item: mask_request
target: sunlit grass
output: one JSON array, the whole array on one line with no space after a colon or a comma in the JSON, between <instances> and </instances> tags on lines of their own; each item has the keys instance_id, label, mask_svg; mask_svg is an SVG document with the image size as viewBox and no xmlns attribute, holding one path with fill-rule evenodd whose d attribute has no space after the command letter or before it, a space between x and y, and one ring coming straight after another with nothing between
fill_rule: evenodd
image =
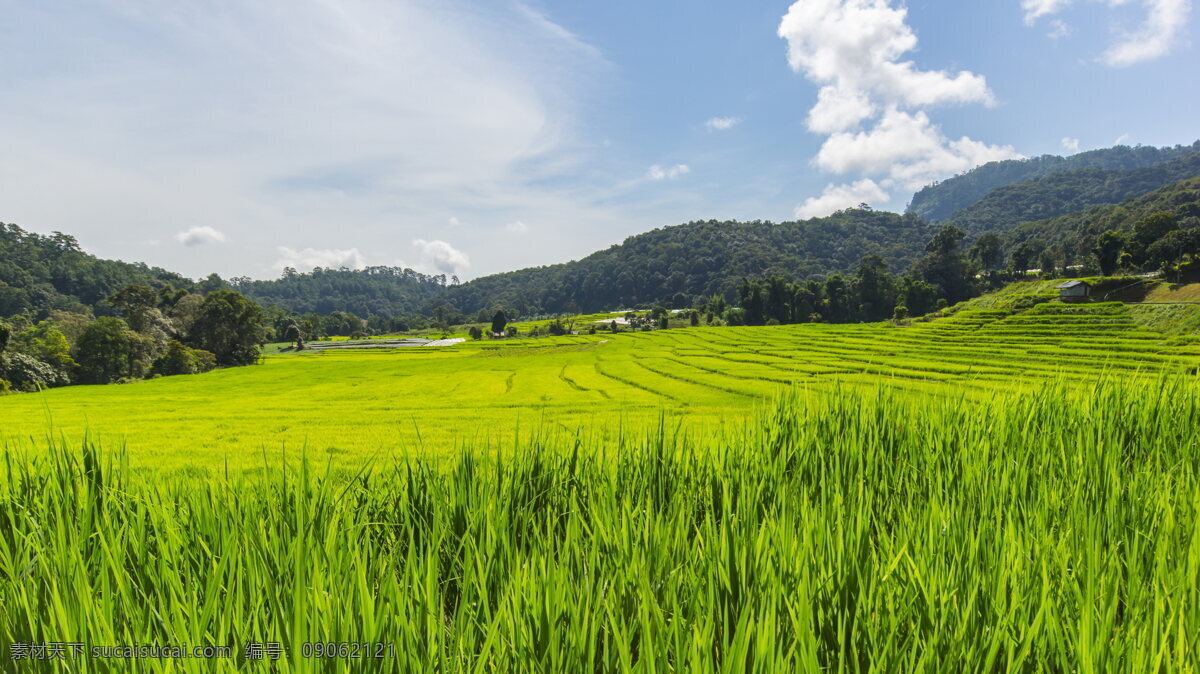
<instances>
[{"instance_id":1,"label":"sunlit grass","mask_svg":"<svg viewBox=\"0 0 1200 674\"><path fill-rule=\"evenodd\" d=\"M172 643L232 645L236 654L249 641L281 641L290 654L270 672L531 671L541 672L686 671L1188 672L1200 661L1200 385L1193 376L1043 381L983 400L957 389L916 396L887 385L834 389L819 397L790 392L742 425L709 435L687 434L670 420L644 424L611 437L535 423L503 446L483 442L449 458L387 458L371 469L329 471L317 451L257 476L214 470L206 480L180 474L146 475L106 451L57 446L5 457L0 498L0 639L6 642ZM394 644L395 660L305 660L300 653L304 641L380 641ZM258 671L238 660L87 662L87 672Z\"/></svg>"}]
</instances>

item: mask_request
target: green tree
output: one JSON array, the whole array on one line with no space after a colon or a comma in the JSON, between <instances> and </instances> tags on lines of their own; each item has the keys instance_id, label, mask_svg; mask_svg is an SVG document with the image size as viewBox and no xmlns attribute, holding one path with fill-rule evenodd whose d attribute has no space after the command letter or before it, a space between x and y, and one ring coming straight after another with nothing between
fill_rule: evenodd
<instances>
[{"instance_id":1,"label":"green tree","mask_svg":"<svg viewBox=\"0 0 1200 674\"><path fill-rule=\"evenodd\" d=\"M151 369L152 374L166 376L188 374L196 374L212 370L216 364L215 356L208 352L190 348L173 339L168 345L165 353L156 360Z\"/></svg>"},{"instance_id":2,"label":"green tree","mask_svg":"<svg viewBox=\"0 0 1200 674\"><path fill-rule=\"evenodd\" d=\"M1170 212L1161 211L1152 214L1138 221L1134 225L1132 234L1129 238L1127 248L1133 259L1134 263L1140 265L1146 262L1148 249L1154 243L1178 228L1176 217Z\"/></svg>"},{"instance_id":3,"label":"green tree","mask_svg":"<svg viewBox=\"0 0 1200 674\"><path fill-rule=\"evenodd\" d=\"M0 321L0 353L2 353L6 348L11 337L11 329L7 323L1 320Z\"/></svg>"},{"instance_id":4,"label":"green tree","mask_svg":"<svg viewBox=\"0 0 1200 674\"><path fill-rule=\"evenodd\" d=\"M207 295L189 334L190 345L214 353L219 364L229 366L253 364L257 360L265 335L262 308L236 291L218 290Z\"/></svg>"},{"instance_id":5,"label":"green tree","mask_svg":"<svg viewBox=\"0 0 1200 674\"><path fill-rule=\"evenodd\" d=\"M1003 253L1001 240L997 235L989 233L980 236L971 247L968 253L968 257L979 265L982 270L989 271L996 269L1003 263Z\"/></svg>"},{"instance_id":6,"label":"green tree","mask_svg":"<svg viewBox=\"0 0 1200 674\"><path fill-rule=\"evenodd\" d=\"M492 334L504 334L508 322L505 313L501 310L497 310L493 316L491 322L491 330Z\"/></svg>"},{"instance_id":7,"label":"green tree","mask_svg":"<svg viewBox=\"0 0 1200 674\"><path fill-rule=\"evenodd\" d=\"M105 384L120 378L139 378L144 374L152 348L148 339L131 330L124 320L112 317L101 317L84 329L76 349L79 366L79 378L82 383Z\"/></svg>"},{"instance_id":8,"label":"green tree","mask_svg":"<svg viewBox=\"0 0 1200 674\"><path fill-rule=\"evenodd\" d=\"M480 340L482 337L482 331L479 327L475 326L471 326L469 329L469 336L474 340Z\"/></svg>"},{"instance_id":9,"label":"green tree","mask_svg":"<svg viewBox=\"0 0 1200 674\"><path fill-rule=\"evenodd\" d=\"M926 255L917 262L914 269L917 277L934 286L942 297L951 303L965 300L971 296L972 279L964 257L959 250L965 235L963 231L952 225L947 225L942 227L926 246ZM915 309L912 304L906 304L911 309Z\"/></svg>"},{"instance_id":10,"label":"green tree","mask_svg":"<svg viewBox=\"0 0 1200 674\"><path fill-rule=\"evenodd\" d=\"M1117 270L1121 254L1126 244L1125 236L1120 232L1109 230L1104 232L1098 237L1096 245L1092 251L1095 256L1103 276L1110 276Z\"/></svg>"},{"instance_id":11,"label":"green tree","mask_svg":"<svg viewBox=\"0 0 1200 674\"><path fill-rule=\"evenodd\" d=\"M138 284L128 286L106 298L106 302L116 308L125 319L130 328L140 333L145 333L150 325L150 311L158 306L159 296L148 286Z\"/></svg>"}]
</instances>

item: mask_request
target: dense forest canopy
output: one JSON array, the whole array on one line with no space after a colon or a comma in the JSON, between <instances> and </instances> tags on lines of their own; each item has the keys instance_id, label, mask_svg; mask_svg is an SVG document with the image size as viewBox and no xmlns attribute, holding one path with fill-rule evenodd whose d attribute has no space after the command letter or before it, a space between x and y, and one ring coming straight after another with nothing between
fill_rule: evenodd
<instances>
[{"instance_id":1,"label":"dense forest canopy","mask_svg":"<svg viewBox=\"0 0 1200 674\"><path fill-rule=\"evenodd\" d=\"M443 292L447 282L445 275L429 276L407 268L375 266L357 270L316 268L309 273L301 273L287 268L278 280L253 280L242 277L231 279L230 283L235 289L265 305L275 305L296 313L311 313L328 314L338 311L349 312L364 317L372 315L397 316L418 311Z\"/></svg>"},{"instance_id":2,"label":"dense forest canopy","mask_svg":"<svg viewBox=\"0 0 1200 674\"><path fill-rule=\"evenodd\" d=\"M1056 173L1083 169L1128 170L1147 167L1166 162L1200 150L1200 140L1190 145L1160 148L1144 146L1132 147L1120 145L1114 147L1083 152L1069 157L1046 155L1028 159L991 162L960 175L923 188L914 195L906 212L933 222L945 221L958 211L978 202L994 189Z\"/></svg>"},{"instance_id":3,"label":"dense forest canopy","mask_svg":"<svg viewBox=\"0 0 1200 674\"><path fill-rule=\"evenodd\" d=\"M642 234L577 261L483 277L461 285L448 287L443 299L467 314L493 307L510 307L523 314L552 313L623 308L660 302L678 308L692 305L696 298L717 294L733 298L740 280L777 274L801 278L822 278L830 274L851 272L864 255L878 255L893 269L908 269L922 253L923 248L936 229L918 218L867 209L849 209L827 217L797 222L766 222L706 221L661 228Z\"/></svg>"},{"instance_id":4,"label":"dense forest canopy","mask_svg":"<svg viewBox=\"0 0 1200 674\"><path fill-rule=\"evenodd\" d=\"M1200 174L1200 150L1170 161L1143 168L1127 170L1086 169L1061 172L994 189L978 202L957 212L946 221L969 233L1006 230L1020 223L1045 219L1068 213L1072 213L1103 204L1113 204L1142 195L1165 186Z\"/></svg>"},{"instance_id":5,"label":"dense forest canopy","mask_svg":"<svg viewBox=\"0 0 1200 674\"><path fill-rule=\"evenodd\" d=\"M1021 224L1003 233L1001 237L1005 249L1010 252L1024 248L1034 256L1047 249L1069 259L1078 259L1091 255L1102 233L1112 231L1131 236L1139 224L1160 213L1170 215L1172 227L1144 242L1147 249L1174 230L1185 232L1200 232L1200 175L1116 204L1099 206L1078 212ZM1177 256L1198 251L1191 250L1184 240L1178 244ZM1183 235L1176 235L1173 240Z\"/></svg>"},{"instance_id":6,"label":"dense forest canopy","mask_svg":"<svg viewBox=\"0 0 1200 674\"><path fill-rule=\"evenodd\" d=\"M83 251L74 237L57 232L47 235L27 232L16 225L0 223L0 316L28 313L43 318L50 310L107 314L113 313L112 309L103 305L103 300L124 287L134 284L144 284L154 286L171 285L177 288L194 289L193 281L173 272L143 264L101 259Z\"/></svg>"}]
</instances>

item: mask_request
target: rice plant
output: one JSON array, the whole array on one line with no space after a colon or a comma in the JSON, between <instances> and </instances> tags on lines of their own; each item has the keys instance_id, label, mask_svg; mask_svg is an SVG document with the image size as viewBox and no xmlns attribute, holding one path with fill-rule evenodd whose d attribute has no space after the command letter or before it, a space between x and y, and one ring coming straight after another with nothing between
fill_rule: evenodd
<instances>
[{"instance_id":1,"label":"rice plant","mask_svg":"<svg viewBox=\"0 0 1200 674\"><path fill-rule=\"evenodd\" d=\"M616 439L542 428L507 447L470 447L449 461L417 457L348 474L308 462L268 466L257 479L238 472L199 479L133 472L122 453L60 445L6 455L0 485L0 641L6 643L165 644L230 647L228 658L106 658L87 657L53 663L2 658L6 671L153 672L792 672L1196 672L1200 667L1200 387L1193 377L1157 379L1101 379L1085 387L1054 382L980 403L963 396L908 396L889 387L848 389L829 396L784 395L738 431L711 438L687 435L666 418ZM257 659L251 644L279 644L278 659ZM352 652L313 644L365 643L387 648Z\"/></svg>"}]
</instances>

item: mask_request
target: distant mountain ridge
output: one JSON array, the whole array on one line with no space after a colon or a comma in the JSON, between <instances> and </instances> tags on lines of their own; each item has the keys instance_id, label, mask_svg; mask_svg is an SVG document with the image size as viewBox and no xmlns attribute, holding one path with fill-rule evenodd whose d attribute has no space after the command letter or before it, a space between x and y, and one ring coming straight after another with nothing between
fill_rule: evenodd
<instances>
[{"instance_id":1,"label":"distant mountain ridge","mask_svg":"<svg viewBox=\"0 0 1200 674\"><path fill-rule=\"evenodd\" d=\"M994 189L978 202L953 214L945 223L954 225L970 234L992 231L1005 231L1021 223L1045 219L1102 205L1119 203L1200 174L1200 150L1160 164L1130 170L1084 169L1059 172Z\"/></svg>"},{"instance_id":2,"label":"distant mountain ridge","mask_svg":"<svg viewBox=\"0 0 1200 674\"><path fill-rule=\"evenodd\" d=\"M1200 150L1200 139L1192 144L1161 148L1146 146L1131 147L1120 145L1114 147L1083 152L1069 157L1046 155L1028 159L991 162L954 177L923 188L914 195L905 212L932 222L947 220L958 211L978 202L994 189L1056 173L1085 169L1126 170L1143 168L1166 162Z\"/></svg>"}]
</instances>

